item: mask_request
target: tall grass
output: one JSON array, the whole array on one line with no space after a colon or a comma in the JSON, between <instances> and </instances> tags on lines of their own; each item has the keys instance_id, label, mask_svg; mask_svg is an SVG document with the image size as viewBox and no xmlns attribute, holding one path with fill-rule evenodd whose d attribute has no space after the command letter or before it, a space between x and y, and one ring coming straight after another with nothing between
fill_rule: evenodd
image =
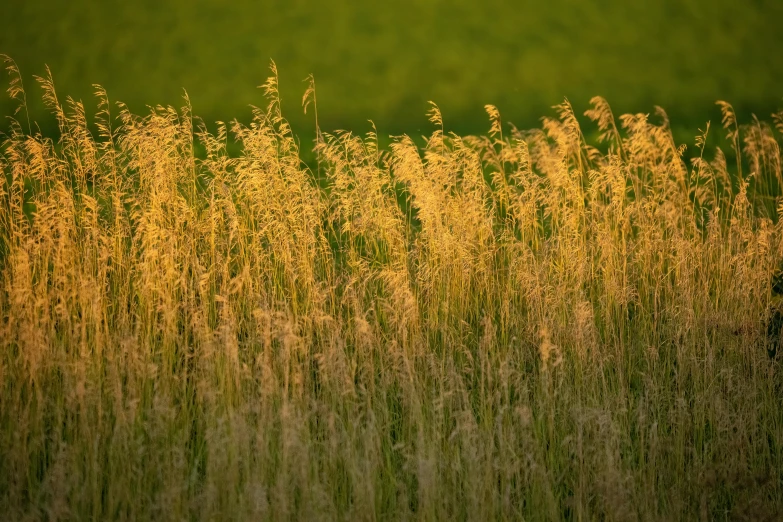
<instances>
[{"instance_id":1,"label":"tall grass","mask_svg":"<svg viewBox=\"0 0 783 522\"><path fill-rule=\"evenodd\" d=\"M505 519L580 520L777 519L783 515L783 383L779 363L767 357L766 321L776 303L770 284L783 256L780 135L783 117L739 127L730 105L722 105L731 151L706 148L709 126L695 141L701 155L689 163L671 135L665 114L613 116L607 102L596 97L588 114L603 134L599 149L588 144L567 101L538 129L524 132L502 123L498 111L489 105L490 131L483 137L450 135L436 105L429 114L434 130L423 146L403 135L382 151L375 135L318 132L312 169L300 160L299 144L279 110L276 71L265 85L269 106L255 109L251 125L220 123L212 133L185 108L155 107L145 116L134 115L97 87L98 113L92 128L79 101L59 102L50 77L38 79L61 132L57 142L37 132L27 119L19 71L6 60L19 108L0 149L0 511L7 520ZM232 139L242 144L239 157L226 153Z\"/></svg>"}]
</instances>

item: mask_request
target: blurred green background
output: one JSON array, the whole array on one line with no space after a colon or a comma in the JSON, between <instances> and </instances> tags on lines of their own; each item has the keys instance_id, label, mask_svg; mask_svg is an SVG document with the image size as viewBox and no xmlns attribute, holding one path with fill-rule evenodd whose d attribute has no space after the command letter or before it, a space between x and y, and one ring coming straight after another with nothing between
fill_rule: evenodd
<instances>
[{"instance_id":1,"label":"blurred green background","mask_svg":"<svg viewBox=\"0 0 783 522\"><path fill-rule=\"evenodd\" d=\"M54 121L42 112L39 90L31 80L49 64L62 100L68 94L81 99L94 111L91 83L104 84L113 100L123 100L135 111L145 111L146 104L181 104L182 88L188 89L196 113L208 121L250 118L249 104L265 105L257 86L267 78L270 57L279 67L284 113L301 136L312 134L312 114L302 115L303 79L312 72L316 79L320 123L323 129L369 130L368 118L374 120L381 134L429 132L426 100L435 100L442 109L447 130L482 133L488 126L483 104L497 104L503 117L521 127L537 126L540 117L554 112L549 108L567 96L580 113L594 94L605 96L618 114L622 112L652 112L655 104L667 109L674 125L694 130L708 119L719 122L715 99L729 100L746 119L752 111L763 117L783 105L783 0L679 0L586 2L578 0L518 1L408 0L391 2L274 0L219 3L200 0L138 0L131 2L72 0L67 2L4 0L0 4L0 53L10 54L22 68L34 117L47 129ZM0 114L11 114L10 102L3 96Z\"/></svg>"}]
</instances>

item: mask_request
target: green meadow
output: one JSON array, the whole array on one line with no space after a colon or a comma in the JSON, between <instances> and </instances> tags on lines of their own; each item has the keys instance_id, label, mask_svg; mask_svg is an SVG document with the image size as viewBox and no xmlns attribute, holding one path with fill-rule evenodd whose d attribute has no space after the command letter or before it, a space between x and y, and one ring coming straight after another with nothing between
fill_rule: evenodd
<instances>
[{"instance_id":1,"label":"green meadow","mask_svg":"<svg viewBox=\"0 0 783 522\"><path fill-rule=\"evenodd\" d=\"M316 2L274 0L262 2L238 1L219 5L201 0L166 2L165 10L153 1L114 4L75 0L67 3L6 1L0 5L0 51L14 57L28 82L49 64L60 94L83 100L89 113L95 113L92 83L103 84L112 100L122 100L134 111L143 112L148 104L179 104L184 88L189 94L196 112L207 122L250 119L248 105L264 103L256 87L263 81L270 58L278 64L283 108L298 134L313 136L313 122L299 109L306 76L312 73L317 81L320 124L325 128L366 132L371 118L382 135L425 132L428 99L440 105L448 129L462 134L485 131L483 104L496 104L506 119L521 128L534 126L567 96L580 114L594 95L606 97L618 113L653 113L655 104L666 108L675 128L690 140L707 119L719 120L715 100L731 101L744 122L754 113L764 118L780 105L783 45L778 22L783 16L783 3L773 0L747 2L680 0L638 3L615 1L592 3L574 0L535 2L412 0L372 3L346 1ZM36 93L30 92L35 120L53 130Z\"/></svg>"},{"instance_id":2,"label":"green meadow","mask_svg":"<svg viewBox=\"0 0 783 522\"><path fill-rule=\"evenodd\" d=\"M126 520L567 520L572 521L783 520L783 122L779 22L783 3L668 2L642 6L616 2L598 6L561 1L524 5L424 1L392 4L273 2L217 6L192 2L116 4L0 3L1 74L0 131L0 519L17 521Z\"/></svg>"}]
</instances>

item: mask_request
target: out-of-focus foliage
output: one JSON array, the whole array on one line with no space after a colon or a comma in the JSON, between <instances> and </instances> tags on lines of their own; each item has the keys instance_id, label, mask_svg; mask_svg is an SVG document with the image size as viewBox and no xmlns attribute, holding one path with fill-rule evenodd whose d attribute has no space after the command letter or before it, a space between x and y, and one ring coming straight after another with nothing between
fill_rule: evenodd
<instances>
[{"instance_id":1,"label":"out-of-focus foliage","mask_svg":"<svg viewBox=\"0 0 783 522\"><path fill-rule=\"evenodd\" d=\"M132 110L142 111L149 100L179 105L183 87L189 92L195 111L209 121L239 117L249 121L247 105L263 103L256 86L263 80L270 57L280 66L283 107L298 132L312 132L312 120L298 109L307 74L314 73L320 98L319 115L323 128L347 128L361 133L369 128L365 120L374 119L381 134L414 132L423 127L427 100L436 100L443 112L447 129L472 133L484 130L483 104L492 103L520 126L535 125L539 116L567 96L580 113L594 94L606 97L618 112L652 112L654 104L667 107L674 126L695 126L719 117L712 104L717 99L731 100L740 116L768 115L783 95L783 42L778 25L783 16L783 4L777 0L754 1L662 0L653 2L553 0L545 2L410 0L384 2L273 0L216 3L196 0L113 2L70 1L66 2L8 0L0 3L0 52L13 56L28 79L49 64L59 91L85 100L89 114L93 107L91 83L104 84L111 98L126 101ZM40 117L41 104L33 105L36 119L54 123Z\"/></svg>"}]
</instances>

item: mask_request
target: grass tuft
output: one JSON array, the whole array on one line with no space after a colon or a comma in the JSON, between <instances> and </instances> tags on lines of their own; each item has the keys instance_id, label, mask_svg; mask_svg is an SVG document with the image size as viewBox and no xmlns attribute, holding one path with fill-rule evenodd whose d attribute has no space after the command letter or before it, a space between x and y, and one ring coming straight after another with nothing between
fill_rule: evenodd
<instances>
[{"instance_id":1,"label":"grass tuft","mask_svg":"<svg viewBox=\"0 0 783 522\"><path fill-rule=\"evenodd\" d=\"M377 133L317 132L312 168L301 161L300 146L281 111L274 63L266 109L254 109L252 123L218 123L214 134L185 107L153 107L144 117L131 112L97 87L96 135L80 101L59 102L50 76L39 80L61 131L57 142L13 120L0 146L0 511L10 520L467 519L583 520L778 519L783 515L783 377L771 342L780 336L779 271L783 257L780 115L739 127L731 105L720 102L730 155L706 147L709 126L694 139L699 155L686 162L683 145L674 142L665 113L614 116L606 100L594 98L587 116L596 122L601 143L589 144L567 100L537 129L523 132L502 122L498 109L488 104L489 130L485 136L456 136L434 102L428 115L435 129L421 145L405 135L380 148ZM14 61L4 60L12 78L10 94L24 109L26 100ZM317 107L312 77L302 105Z\"/></svg>"}]
</instances>

